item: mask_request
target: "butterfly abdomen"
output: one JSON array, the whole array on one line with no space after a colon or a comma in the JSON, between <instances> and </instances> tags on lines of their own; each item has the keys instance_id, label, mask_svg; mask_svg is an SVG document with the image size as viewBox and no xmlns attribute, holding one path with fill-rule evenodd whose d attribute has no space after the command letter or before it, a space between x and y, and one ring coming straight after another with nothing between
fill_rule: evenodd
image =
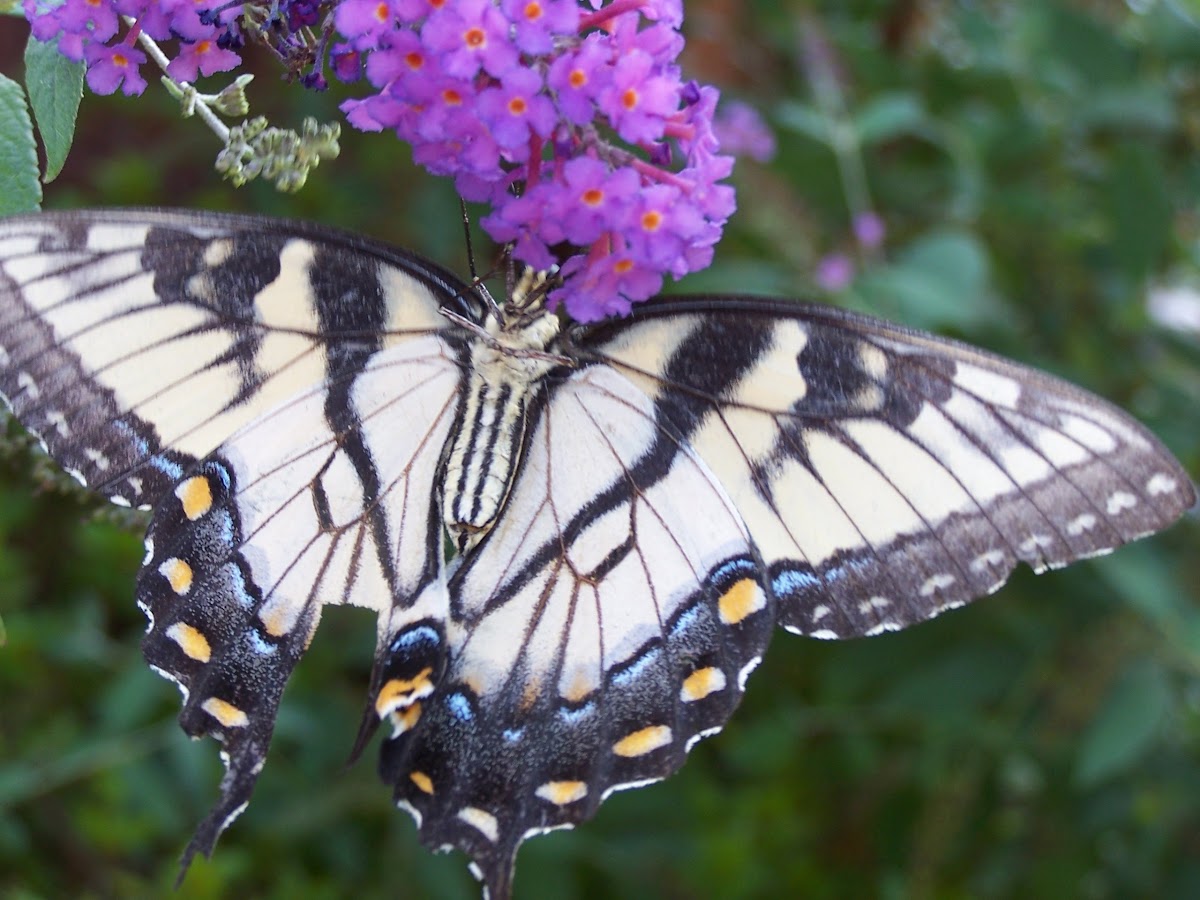
<instances>
[{"instance_id":1,"label":"butterfly abdomen","mask_svg":"<svg viewBox=\"0 0 1200 900\"><path fill-rule=\"evenodd\" d=\"M542 378L554 367L542 352L557 333L557 319L546 313L524 327L511 327L502 317L489 317L472 352L472 365L441 481L443 520L460 552L465 552L486 534L503 508L521 455L530 399L540 390Z\"/></svg>"}]
</instances>

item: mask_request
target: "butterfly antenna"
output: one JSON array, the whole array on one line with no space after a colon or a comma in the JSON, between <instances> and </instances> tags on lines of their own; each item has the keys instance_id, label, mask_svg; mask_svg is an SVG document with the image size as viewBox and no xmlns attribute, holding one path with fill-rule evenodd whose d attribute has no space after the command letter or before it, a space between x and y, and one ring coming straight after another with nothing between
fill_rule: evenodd
<instances>
[{"instance_id":1,"label":"butterfly antenna","mask_svg":"<svg viewBox=\"0 0 1200 900\"><path fill-rule=\"evenodd\" d=\"M485 302L489 310L494 316L499 317L499 305L484 284L477 271L472 239L469 214L464 200L460 197L459 199L469 271L471 278L471 287Z\"/></svg>"},{"instance_id":2,"label":"butterfly antenna","mask_svg":"<svg viewBox=\"0 0 1200 900\"><path fill-rule=\"evenodd\" d=\"M469 214L464 201L460 196L460 209L462 216L462 220L464 231L464 235L468 266L472 281L475 285L479 283L479 278L476 269L471 232Z\"/></svg>"}]
</instances>

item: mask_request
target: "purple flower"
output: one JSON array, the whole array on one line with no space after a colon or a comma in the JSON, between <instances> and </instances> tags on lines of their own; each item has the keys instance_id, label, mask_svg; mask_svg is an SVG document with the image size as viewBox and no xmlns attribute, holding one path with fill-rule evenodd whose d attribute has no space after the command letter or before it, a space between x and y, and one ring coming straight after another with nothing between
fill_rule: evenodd
<instances>
[{"instance_id":1,"label":"purple flower","mask_svg":"<svg viewBox=\"0 0 1200 900\"><path fill-rule=\"evenodd\" d=\"M284 0L280 4L281 10L286 17L288 28L294 32L303 27L311 27L318 24L321 12L321 5L320 0Z\"/></svg>"},{"instance_id":2,"label":"purple flower","mask_svg":"<svg viewBox=\"0 0 1200 900\"><path fill-rule=\"evenodd\" d=\"M330 60L334 73L339 80L345 83L352 83L358 81L362 76L362 54L346 44L338 44L331 50Z\"/></svg>"},{"instance_id":3,"label":"purple flower","mask_svg":"<svg viewBox=\"0 0 1200 900\"><path fill-rule=\"evenodd\" d=\"M341 0L334 9L334 22L337 29L356 49L365 50L377 47L385 36L391 34L395 26L397 19L393 4L387 0Z\"/></svg>"},{"instance_id":4,"label":"purple flower","mask_svg":"<svg viewBox=\"0 0 1200 900\"><path fill-rule=\"evenodd\" d=\"M614 171L606 164L590 157L580 157L569 161L563 166L561 187L556 196L547 203L554 209L554 218L560 222L563 233L568 241L579 246L589 246L607 232L616 228L640 186L638 175L631 168L623 167Z\"/></svg>"},{"instance_id":5,"label":"purple flower","mask_svg":"<svg viewBox=\"0 0 1200 900\"><path fill-rule=\"evenodd\" d=\"M116 48L93 42L84 46L84 57L88 65L86 79L91 91L101 95L113 94L119 85L126 96L138 95L145 89L146 83L137 69L146 61L145 55L139 50L119 44Z\"/></svg>"},{"instance_id":6,"label":"purple flower","mask_svg":"<svg viewBox=\"0 0 1200 900\"><path fill-rule=\"evenodd\" d=\"M761 164L767 162L775 155L776 147L774 135L755 109L744 102L733 101L720 106L713 127L721 147L729 154L748 156Z\"/></svg>"},{"instance_id":7,"label":"purple flower","mask_svg":"<svg viewBox=\"0 0 1200 900\"><path fill-rule=\"evenodd\" d=\"M214 40L204 39L193 43L181 42L178 55L168 64L167 73L170 77L183 82L193 82L200 75L208 76L218 72L231 70L241 62L240 57L234 52L220 48Z\"/></svg>"},{"instance_id":8,"label":"purple flower","mask_svg":"<svg viewBox=\"0 0 1200 900\"><path fill-rule=\"evenodd\" d=\"M553 36L570 34L577 31L580 17L578 4L572 0L502 0L501 10L515 25L516 46L523 52L530 54L545 54L553 50Z\"/></svg>"},{"instance_id":9,"label":"purple flower","mask_svg":"<svg viewBox=\"0 0 1200 900\"><path fill-rule=\"evenodd\" d=\"M489 0L461 0L453 5L448 4L430 15L421 31L422 40L429 49L442 55L440 62L447 74L460 78L473 78L481 68L494 77L500 77L518 62L519 56L517 49L508 39L509 23Z\"/></svg>"},{"instance_id":10,"label":"purple flower","mask_svg":"<svg viewBox=\"0 0 1200 900\"><path fill-rule=\"evenodd\" d=\"M523 154L514 157L514 161L522 161L527 152L531 133L543 138L548 137L553 130L556 119L554 107L548 97L541 95L542 81L537 72L529 68L515 67L505 74L499 87L485 90L479 96L478 107L480 115L490 127L492 136L500 147L510 150L523 147Z\"/></svg>"},{"instance_id":11,"label":"purple flower","mask_svg":"<svg viewBox=\"0 0 1200 900\"><path fill-rule=\"evenodd\" d=\"M117 13L112 5L101 0L68 0L51 13L57 24L66 32L78 34L89 33L90 38L99 42L107 42L117 33L118 27Z\"/></svg>"},{"instance_id":12,"label":"purple flower","mask_svg":"<svg viewBox=\"0 0 1200 900\"><path fill-rule=\"evenodd\" d=\"M613 72L611 84L600 94L599 105L622 138L632 143L639 143L658 140L664 134L665 126L664 119L676 111L679 104L679 82L653 72L655 65L654 58L641 51L635 51L618 61Z\"/></svg>"},{"instance_id":13,"label":"purple flower","mask_svg":"<svg viewBox=\"0 0 1200 900\"><path fill-rule=\"evenodd\" d=\"M830 292L839 292L848 287L854 278L854 264L845 254L835 253L824 257L818 264L815 277L818 285L824 290Z\"/></svg>"},{"instance_id":14,"label":"purple flower","mask_svg":"<svg viewBox=\"0 0 1200 900\"><path fill-rule=\"evenodd\" d=\"M556 189L554 185L545 183L536 185L481 220L481 224L495 239L508 243L514 243L514 252L526 263L539 269L548 269L557 262L550 252L547 244L557 244L566 239L561 230L561 223L553 213L550 199Z\"/></svg>"},{"instance_id":15,"label":"purple flower","mask_svg":"<svg viewBox=\"0 0 1200 900\"><path fill-rule=\"evenodd\" d=\"M640 263L668 272L678 278L687 273L690 269L684 262L684 249L704 233L706 224L702 215L690 204L686 203L680 189L671 185L651 185L638 193L621 232L630 238L631 252Z\"/></svg>"},{"instance_id":16,"label":"purple flower","mask_svg":"<svg viewBox=\"0 0 1200 900\"><path fill-rule=\"evenodd\" d=\"M876 212L868 211L856 215L853 220L853 231L858 242L864 249L875 249L882 245L886 232L886 227L882 218Z\"/></svg>"},{"instance_id":17,"label":"purple flower","mask_svg":"<svg viewBox=\"0 0 1200 900\"><path fill-rule=\"evenodd\" d=\"M608 85L611 78L611 49L600 34L594 33L586 38L576 51L559 56L550 65L547 80L550 87L555 91L559 109L570 122L577 125L586 125L594 118L597 98Z\"/></svg>"},{"instance_id":18,"label":"purple flower","mask_svg":"<svg viewBox=\"0 0 1200 900\"><path fill-rule=\"evenodd\" d=\"M378 50L367 55L366 72L368 80L377 87L383 87L393 82L411 77L415 78L412 89L414 93L423 90L421 80L426 72L429 61L427 52L417 35L410 31L398 31L390 38L390 46L385 50Z\"/></svg>"},{"instance_id":19,"label":"purple flower","mask_svg":"<svg viewBox=\"0 0 1200 900\"><path fill-rule=\"evenodd\" d=\"M340 108L354 127L367 132L377 132L386 129L405 130L405 125L417 119L417 110L387 94L371 95L363 100L352 99L344 101Z\"/></svg>"},{"instance_id":20,"label":"purple flower","mask_svg":"<svg viewBox=\"0 0 1200 900\"><path fill-rule=\"evenodd\" d=\"M662 288L662 274L650 268L639 265L619 243L606 254L586 257L574 257L561 268L565 284L551 293L551 301L563 303L571 316L581 322L595 321L613 315L627 315L631 308L631 303L650 298Z\"/></svg>"}]
</instances>

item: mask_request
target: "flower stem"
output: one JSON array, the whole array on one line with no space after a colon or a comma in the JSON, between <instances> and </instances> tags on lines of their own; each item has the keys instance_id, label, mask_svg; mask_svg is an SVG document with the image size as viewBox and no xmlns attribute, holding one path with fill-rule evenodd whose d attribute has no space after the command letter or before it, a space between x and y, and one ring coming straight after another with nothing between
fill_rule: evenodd
<instances>
[{"instance_id":1,"label":"flower stem","mask_svg":"<svg viewBox=\"0 0 1200 900\"><path fill-rule=\"evenodd\" d=\"M137 26L137 22L132 17L125 16L121 18L131 30L136 30L137 40L164 73L164 79L174 85L180 96L190 91L194 93L194 89L190 84L177 82L166 74L170 61L155 41ZM209 106L207 101L203 96L195 95L194 110L223 143L228 143L229 129Z\"/></svg>"}]
</instances>

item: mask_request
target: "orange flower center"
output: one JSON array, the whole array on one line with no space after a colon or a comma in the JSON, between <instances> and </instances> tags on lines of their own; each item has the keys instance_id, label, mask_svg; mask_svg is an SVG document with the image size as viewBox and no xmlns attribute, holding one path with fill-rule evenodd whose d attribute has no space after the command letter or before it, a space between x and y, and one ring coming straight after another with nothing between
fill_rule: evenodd
<instances>
[{"instance_id":1,"label":"orange flower center","mask_svg":"<svg viewBox=\"0 0 1200 900\"><path fill-rule=\"evenodd\" d=\"M454 106L461 105L462 101L462 95L455 89L450 88L443 90L442 95L444 102L448 105Z\"/></svg>"},{"instance_id":2,"label":"orange flower center","mask_svg":"<svg viewBox=\"0 0 1200 900\"><path fill-rule=\"evenodd\" d=\"M128 58L124 55L118 52L113 54L112 59L113 64L118 67L126 67L129 62Z\"/></svg>"},{"instance_id":3,"label":"orange flower center","mask_svg":"<svg viewBox=\"0 0 1200 900\"><path fill-rule=\"evenodd\" d=\"M598 206L602 202L604 195L602 190L596 188L592 188L587 190L582 194L581 198L584 204L594 207Z\"/></svg>"},{"instance_id":4,"label":"orange flower center","mask_svg":"<svg viewBox=\"0 0 1200 900\"><path fill-rule=\"evenodd\" d=\"M655 231L661 226L663 218L662 214L657 211L649 211L644 213L641 219L641 224L644 230L649 231Z\"/></svg>"},{"instance_id":5,"label":"orange flower center","mask_svg":"<svg viewBox=\"0 0 1200 900\"><path fill-rule=\"evenodd\" d=\"M389 15L389 10L387 2L380 2L375 9L375 16L379 22L386 22Z\"/></svg>"},{"instance_id":6,"label":"orange flower center","mask_svg":"<svg viewBox=\"0 0 1200 900\"><path fill-rule=\"evenodd\" d=\"M508 107L510 113L516 116L523 115L527 109L527 104L523 97L515 97L509 100Z\"/></svg>"},{"instance_id":7,"label":"orange flower center","mask_svg":"<svg viewBox=\"0 0 1200 900\"><path fill-rule=\"evenodd\" d=\"M577 89L581 88L586 84L588 80L586 72L581 69L574 69L569 73L568 80L570 86Z\"/></svg>"},{"instance_id":8,"label":"orange flower center","mask_svg":"<svg viewBox=\"0 0 1200 900\"><path fill-rule=\"evenodd\" d=\"M535 21L541 18L543 14L541 3L534 1L527 3L523 10L523 14L528 21Z\"/></svg>"},{"instance_id":9,"label":"orange flower center","mask_svg":"<svg viewBox=\"0 0 1200 900\"><path fill-rule=\"evenodd\" d=\"M467 46L472 49L478 49L486 45L486 33L480 28L474 27L465 32L464 37L464 41Z\"/></svg>"},{"instance_id":10,"label":"orange flower center","mask_svg":"<svg viewBox=\"0 0 1200 900\"><path fill-rule=\"evenodd\" d=\"M629 88L622 94L621 101L622 105L628 110L632 110L638 105L639 99L639 94L635 89Z\"/></svg>"},{"instance_id":11,"label":"orange flower center","mask_svg":"<svg viewBox=\"0 0 1200 900\"><path fill-rule=\"evenodd\" d=\"M195 44L195 50L197 54L204 54L210 51L212 46L211 42L207 40L201 40Z\"/></svg>"},{"instance_id":12,"label":"orange flower center","mask_svg":"<svg viewBox=\"0 0 1200 900\"><path fill-rule=\"evenodd\" d=\"M424 64L424 58L422 54L414 51L405 55L404 59L407 66L412 70L420 70Z\"/></svg>"},{"instance_id":13,"label":"orange flower center","mask_svg":"<svg viewBox=\"0 0 1200 900\"><path fill-rule=\"evenodd\" d=\"M633 261L628 258L619 260L614 264L613 269L618 274L624 274L628 272L633 268Z\"/></svg>"}]
</instances>

